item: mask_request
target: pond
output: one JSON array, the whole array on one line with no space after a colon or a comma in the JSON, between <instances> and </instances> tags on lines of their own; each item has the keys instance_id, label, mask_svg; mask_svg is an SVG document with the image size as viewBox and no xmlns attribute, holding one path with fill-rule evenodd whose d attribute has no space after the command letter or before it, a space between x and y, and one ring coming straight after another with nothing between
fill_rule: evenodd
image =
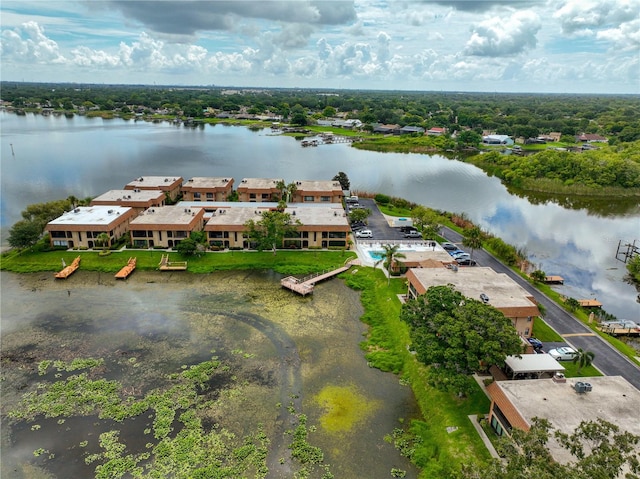
<instances>
[{"instance_id":1,"label":"pond","mask_svg":"<svg viewBox=\"0 0 640 479\"><path fill-rule=\"evenodd\" d=\"M84 463L85 454L96 452L99 433L116 428L133 452L154 438L144 434L150 420L146 415L122 423L74 416L65 420L37 418L34 422L6 422L6 412L17 407L23 394L36 390L38 381L56 381L52 375L38 376L38 364L42 361L92 357L105 359L99 376L121 382L124 389L138 396L163 384L166 375L216 356L231 369L216 379L215 389L221 391L212 410L203 412L209 422L218 424L241 436L248 434L260 422L271 440L270 477L289 477L277 467L285 446L282 434L289 424L283 418L283 406L292 405L318 429L309 437L309 443L321 447L335 477L388 477L392 467L407 470L407 477L416 477L416 471L383 437L419 415L411 389L400 384L398 377L369 367L359 346L367 327L358 320L362 312L358 295L337 278L317 285L314 295L303 298L281 289L278 274L266 271L213 273L201 275L136 271L127 282L118 282L109 275L80 271L66 281L55 281L51 274L0 274L2 290L2 387L2 478L67 477L92 477L94 468ZM48 453L35 458L33 452L41 447Z\"/></svg>"}]
</instances>

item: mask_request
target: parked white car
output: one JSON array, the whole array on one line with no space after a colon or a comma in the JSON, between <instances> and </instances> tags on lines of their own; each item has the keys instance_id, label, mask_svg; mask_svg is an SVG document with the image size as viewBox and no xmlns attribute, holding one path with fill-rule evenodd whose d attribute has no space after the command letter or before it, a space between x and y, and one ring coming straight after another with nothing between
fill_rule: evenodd
<instances>
[{"instance_id":1,"label":"parked white car","mask_svg":"<svg viewBox=\"0 0 640 479\"><path fill-rule=\"evenodd\" d=\"M576 350L570 347L562 347L558 348L549 350L548 354L552 357L558 361L572 361L576 356L578 354Z\"/></svg>"},{"instance_id":2,"label":"parked white car","mask_svg":"<svg viewBox=\"0 0 640 479\"><path fill-rule=\"evenodd\" d=\"M363 230L357 231L355 232L355 236L358 238L373 238L373 234L371 230L365 229Z\"/></svg>"}]
</instances>

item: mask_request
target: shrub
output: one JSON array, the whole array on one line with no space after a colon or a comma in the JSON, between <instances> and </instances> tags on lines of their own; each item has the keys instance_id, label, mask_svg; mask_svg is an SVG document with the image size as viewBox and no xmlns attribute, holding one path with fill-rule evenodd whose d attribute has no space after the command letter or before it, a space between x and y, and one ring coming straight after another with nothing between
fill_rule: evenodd
<instances>
[{"instance_id":1,"label":"shrub","mask_svg":"<svg viewBox=\"0 0 640 479\"><path fill-rule=\"evenodd\" d=\"M386 205L391 202L391 198L389 196L382 194L376 194L374 198L375 201L380 204L385 205Z\"/></svg>"}]
</instances>

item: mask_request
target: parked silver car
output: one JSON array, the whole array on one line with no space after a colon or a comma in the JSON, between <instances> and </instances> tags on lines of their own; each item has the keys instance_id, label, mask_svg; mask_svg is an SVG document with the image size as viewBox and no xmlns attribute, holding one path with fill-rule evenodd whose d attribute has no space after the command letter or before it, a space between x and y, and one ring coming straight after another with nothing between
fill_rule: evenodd
<instances>
[{"instance_id":1,"label":"parked silver car","mask_svg":"<svg viewBox=\"0 0 640 479\"><path fill-rule=\"evenodd\" d=\"M549 350L548 354L552 357L558 361L572 361L576 356L578 354L576 350L572 348L567 346L568 347L562 347Z\"/></svg>"}]
</instances>

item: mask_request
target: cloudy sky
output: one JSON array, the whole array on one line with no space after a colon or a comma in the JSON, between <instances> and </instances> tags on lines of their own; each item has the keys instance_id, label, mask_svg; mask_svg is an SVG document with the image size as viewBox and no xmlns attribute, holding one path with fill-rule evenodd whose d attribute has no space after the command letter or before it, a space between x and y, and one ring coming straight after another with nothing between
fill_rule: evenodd
<instances>
[{"instance_id":1,"label":"cloudy sky","mask_svg":"<svg viewBox=\"0 0 640 479\"><path fill-rule=\"evenodd\" d=\"M307 0L149 1L127 0L56 1L44 0L3 0L0 5L1 73L2 80L113 83L330 88L447 91L593 93L640 93L640 0Z\"/></svg>"}]
</instances>

